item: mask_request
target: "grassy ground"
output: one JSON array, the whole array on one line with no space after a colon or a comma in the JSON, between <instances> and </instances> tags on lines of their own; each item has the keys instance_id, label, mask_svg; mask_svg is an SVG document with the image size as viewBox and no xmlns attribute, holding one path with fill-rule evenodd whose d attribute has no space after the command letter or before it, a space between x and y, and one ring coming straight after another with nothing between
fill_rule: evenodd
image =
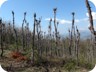
<instances>
[{"instance_id":1,"label":"grassy ground","mask_svg":"<svg viewBox=\"0 0 96 72\"><path fill-rule=\"evenodd\" d=\"M88 72L88 70L91 70L83 67L77 66L75 65L75 61L69 61L71 60L67 61L69 60L58 59L54 58L55 59L46 59L48 60L44 59L46 60L43 59L43 61L39 63L39 62L36 61L35 65L33 67L30 62L28 64L28 61L24 60L26 61L17 61L17 60L10 57L10 51L6 50L4 51L6 51L3 58L0 58L0 64L2 64L2 67L6 70L10 72Z\"/></svg>"}]
</instances>

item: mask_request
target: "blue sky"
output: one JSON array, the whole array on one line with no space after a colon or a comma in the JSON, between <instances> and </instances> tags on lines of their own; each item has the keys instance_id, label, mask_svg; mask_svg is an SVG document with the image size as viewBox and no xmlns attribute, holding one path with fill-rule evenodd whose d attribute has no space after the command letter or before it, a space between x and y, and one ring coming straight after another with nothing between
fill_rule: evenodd
<instances>
[{"instance_id":1,"label":"blue sky","mask_svg":"<svg viewBox=\"0 0 96 72\"><path fill-rule=\"evenodd\" d=\"M34 28L33 27L33 15L36 11L37 17L38 20L42 15L42 29L43 31L47 31L48 30L49 20L48 22L49 18L53 18L53 8L57 8L57 18L59 21L59 25L58 30L59 30L61 34L67 33L69 28L71 28L71 23L72 17L71 13L74 12L75 12L75 25L77 25L79 30L82 31L89 31L88 28L88 24L89 24L88 20L88 16L86 15L87 11L86 5L85 4L85 0L9 0L3 4L0 9L0 17L4 20L8 21L12 21L12 16L11 11L13 10L15 13L15 20L16 26L20 26L18 27L22 26L23 14L25 12L27 12L27 16L26 18L29 23L30 29ZM94 22L95 24L96 16L96 9L94 5L90 2L93 13L94 18ZM53 23L52 24L53 26Z\"/></svg>"}]
</instances>

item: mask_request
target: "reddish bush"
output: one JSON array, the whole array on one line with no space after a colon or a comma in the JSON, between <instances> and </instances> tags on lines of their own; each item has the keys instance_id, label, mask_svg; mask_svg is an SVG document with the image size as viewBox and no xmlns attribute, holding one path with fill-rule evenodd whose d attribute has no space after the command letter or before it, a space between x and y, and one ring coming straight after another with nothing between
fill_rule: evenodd
<instances>
[{"instance_id":1,"label":"reddish bush","mask_svg":"<svg viewBox=\"0 0 96 72\"><path fill-rule=\"evenodd\" d=\"M11 55L11 57L15 59L23 55L19 52L12 52Z\"/></svg>"},{"instance_id":2,"label":"reddish bush","mask_svg":"<svg viewBox=\"0 0 96 72\"><path fill-rule=\"evenodd\" d=\"M10 54L13 59L16 59L17 63L18 62L22 61L27 60L27 57L22 55L20 52L11 52Z\"/></svg>"}]
</instances>

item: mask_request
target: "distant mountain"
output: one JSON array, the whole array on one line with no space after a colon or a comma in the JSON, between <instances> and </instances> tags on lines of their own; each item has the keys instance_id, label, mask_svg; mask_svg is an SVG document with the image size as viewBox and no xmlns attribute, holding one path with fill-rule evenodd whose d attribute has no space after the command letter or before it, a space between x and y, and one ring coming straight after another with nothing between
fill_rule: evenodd
<instances>
[{"instance_id":1,"label":"distant mountain","mask_svg":"<svg viewBox=\"0 0 96 72\"><path fill-rule=\"evenodd\" d=\"M90 31L86 30L84 31L80 31L80 38L82 39L86 39L91 37L91 35ZM63 38L66 37L64 38L68 37L69 34L67 33L59 35Z\"/></svg>"},{"instance_id":2,"label":"distant mountain","mask_svg":"<svg viewBox=\"0 0 96 72\"><path fill-rule=\"evenodd\" d=\"M89 31L81 31L80 34L81 39L86 39L91 37L91 32Z\"/></svg>"}]
</instances>

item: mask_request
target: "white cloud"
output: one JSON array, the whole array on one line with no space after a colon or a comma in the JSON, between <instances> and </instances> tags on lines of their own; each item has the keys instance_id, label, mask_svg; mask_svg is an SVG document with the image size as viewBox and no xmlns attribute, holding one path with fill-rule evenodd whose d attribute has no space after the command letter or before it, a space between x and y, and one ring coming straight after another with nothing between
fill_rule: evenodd
<instances>
[{"instance_id":1,"label":"white cloud","mask_svg":"<svg viewBox=\"0 0 96 72\"><path fill-rule=\"evenodd\" d=\"M59 19L58 17L56 20L61 24L71 24L73 22L71 20ZM75 23L84 22L82 21L87 21L88 19L89 18L85 18L81 19L75 19ZM49 21L50 19L50 18L47 18L44 20ZM53 18L51 19L53 20L55 19Z\"/></svg>"},{"instance_id":2,"label":"white cloud","mask_svg":"<svg viewBox=\"0 0 96 72\"><path fill-rule=\"evenodd\" d=\"M59 24L71 24L72 22L70 20L60 19L57 18L58 19L56 19L58 23L59 21ZM45 20L49 21L50 19L51 18L46 18ZM51 19L53 20L55 19L53 18Z\"/></svg>"},{"instance_id":3,"label":"white cloud","mask_svg":"<svg viewBox=\"0 0 96 72\"><path fill-rule=\"evenodd\" d=\"M96 20L96 12L92 12L93 20ZM86 16L89 17L89 15L90 14L86 13Z\"/></svg>"},{"instance_id":4,"label":"white cloud","mask_svg":"<svg viewBox=\"0 0 96 72\"><path fill-rule=\"evenodd\" d=\"M51 19L49 18L44 19L47 21L48 21Z\"/></svg>"},{"instance_id":5,"label":"white cloud","mask_svg":"<svg viewBox=\"0 0 96 72\"><path fill-rule=\"evenodd\" d=\"M96 12L92 12L93 21L95 21L96 19ZM86 13L86 16L89 17L89 15L90 14ZM88 27L90 27L90 24L88 24ZM96 27L95 28L96 30Z\"/></svg>"},{"instance_id":6,"label":"white cloud","mask_svg":"<svg viewBox=\"0 0 96 72\"><path fill-rule=\"evenodd\" d=\"M50 18L47 18L44 20L49 21L50 21ZM57 21L60 21L58 20L60 19L56 18ZM54 20L54 18L51 19Z\"/></svg>"},{"instance_id":7,"label":"white cloud","mask_svg":"<svg viewBox=\"0 0 96 72\"><path fill-rule=\"evenodd\" d=\"M70 24L72 23L72 22L68 20L61 19L60 21L59 19L59 23L62 24L67 24L65 23Z\"/></svg>"},{"instance_id":8,"label":"white cloud","mask_svg":"<svg viewBox=\"0 0 96 72\"><path fill-rule=\"evenodd\" d=\"M86 21L88 20L88 18L84 18L82 19L76 19L75 21L76 23Z\"/></svg>"}]
</instances>

